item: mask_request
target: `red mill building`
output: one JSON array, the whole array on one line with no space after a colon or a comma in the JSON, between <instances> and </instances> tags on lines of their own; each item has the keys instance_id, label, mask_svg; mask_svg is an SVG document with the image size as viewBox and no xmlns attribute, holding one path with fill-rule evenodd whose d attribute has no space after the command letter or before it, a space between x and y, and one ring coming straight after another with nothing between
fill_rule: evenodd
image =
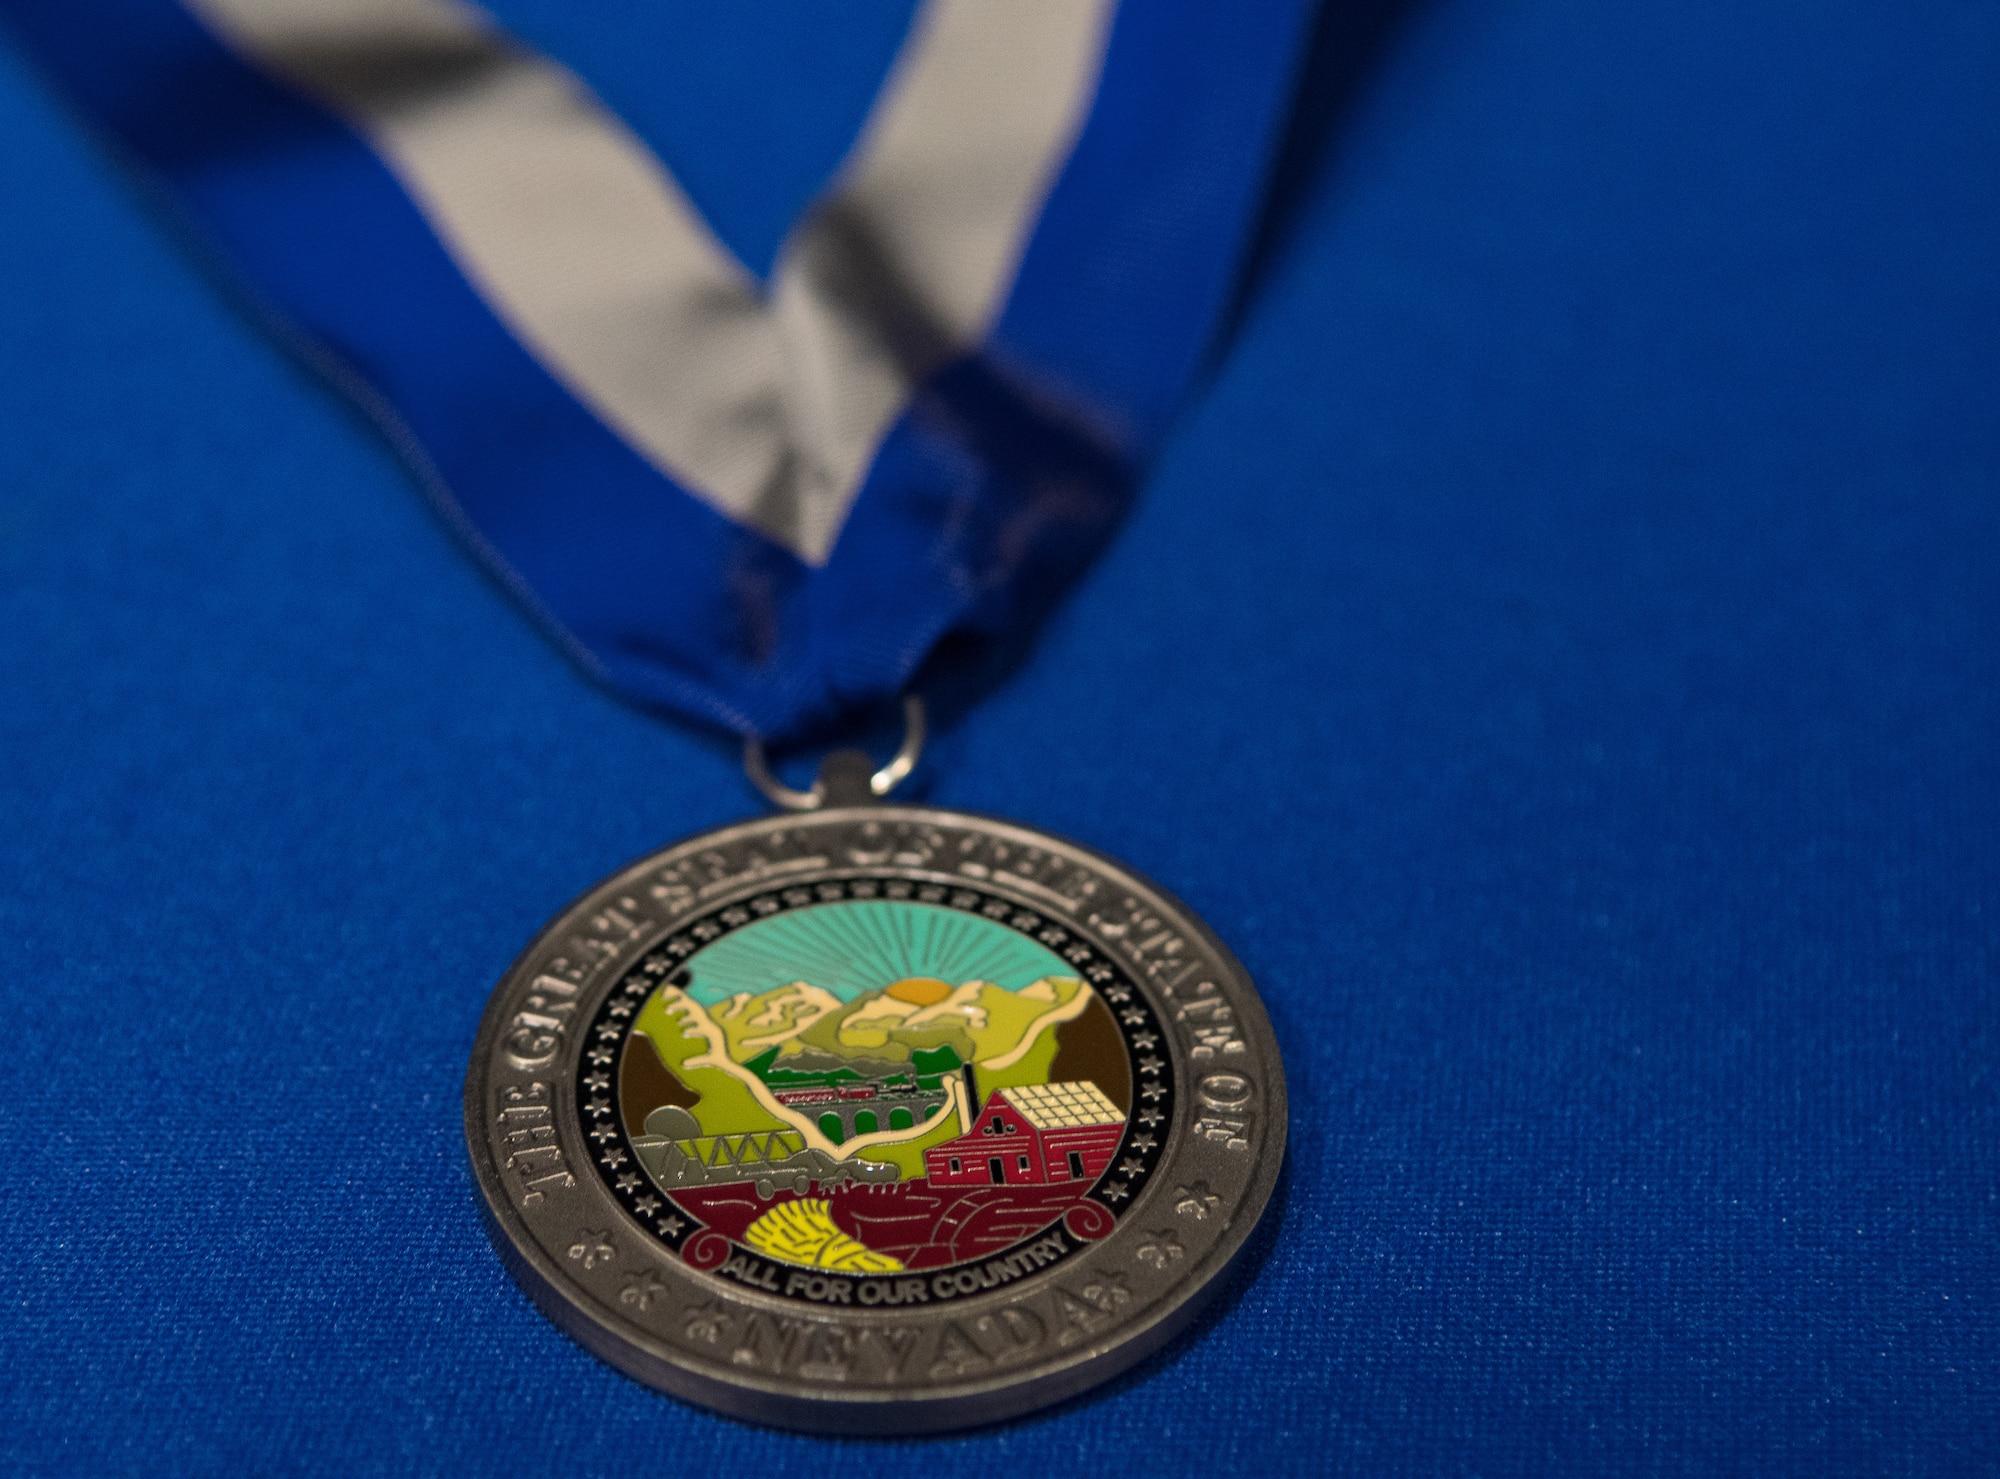
<instances>
[{"instance_id":1,"label":"red mill building","mask_svg":"<svg viewBox=\"0 0 2000 1479\"><path fill-rule=\"evenodd\" d=\"M1094 1181L1111 1162L1125 1128L1126 1116L1092 1081L1077 1081L997 1089L966 1134L926 1151L927 1176L931 1185L1051 1184Z\"/></svg>"}]
</instances>

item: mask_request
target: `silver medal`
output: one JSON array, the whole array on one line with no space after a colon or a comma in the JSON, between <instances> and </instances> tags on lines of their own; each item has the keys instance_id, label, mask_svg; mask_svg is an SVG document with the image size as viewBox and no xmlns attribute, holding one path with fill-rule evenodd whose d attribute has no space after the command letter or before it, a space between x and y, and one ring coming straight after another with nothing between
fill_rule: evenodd
<instances>
[{"instance_id":1,"label":"silver medal","mask_svg":"<svg viewBox=\"0 0 2000 1479\"><path fill-rule=\"evenodd\" d=\"M854 751L830 756L812 793L778 787L751 748L752 776L793 813L715 829L661 850L598 884L549 925L502 979L482 1020L465 1089L465 1132L490 1231L506 1265L546 1314L587 1348L644 1383L741 1418L820 1433L910 1434L998 1420L1065 1398L1118 1373L1160 1346L1193 1317L1258 1222L1278 1177L1287 1126L1283 1070L1267 1017L1244 970L1196 917L1155 885L1084 847L1014 824L947 810L877 803L913 762L921 713L910 745L880 772Z\"/></svg>"}]
</instances>

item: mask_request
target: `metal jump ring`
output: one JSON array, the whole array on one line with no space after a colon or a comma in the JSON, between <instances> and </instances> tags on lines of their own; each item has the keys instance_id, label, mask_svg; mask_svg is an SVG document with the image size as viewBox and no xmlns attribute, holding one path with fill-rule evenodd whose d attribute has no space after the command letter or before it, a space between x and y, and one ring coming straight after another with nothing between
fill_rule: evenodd
<instances>
[{"instance_id":1,"label":"metal jump ring","mask_svg":"<svg viewBox=\"0 0 2000 1479\"><path fill-rule=\"evenodd\" d=\"M743 762L746 775L765 797L784 810L804 812L819 809L829 804L829 782L836 758L849 756L855 752L837 751L822 762L820 773L808 792L786 786L771 772L761 739L749 735L744 742ZM832 804L849 804L885 797L913 772L926 739L926 709L920 696L909 693L903 700L905 731L901 746L891 760L867 777L865 796L833 794ZM841 788L836 784L832 789L837 793Z\"/></svg>"}]
</instances>

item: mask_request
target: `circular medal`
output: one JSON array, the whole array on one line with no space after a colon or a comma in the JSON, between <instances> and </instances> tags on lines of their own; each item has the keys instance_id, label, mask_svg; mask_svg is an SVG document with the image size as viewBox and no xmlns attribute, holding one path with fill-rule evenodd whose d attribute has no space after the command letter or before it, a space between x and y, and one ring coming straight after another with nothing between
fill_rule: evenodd
<instances>
[{"instance_id":1,"label":"circular medal","mask_svg":"<svg viewBox=\"0 0 2000 1479\"><path fill-rule=\"evenodd\" d=\"M492 1237L509 1269L551 1319L603 1359L649 1385L742 1418L816 1432L912 1433L993 1421L1067 1397L1132 1365L1187 1323L1245 1243L1276 1183L1286 1132L1285 1082L1269 1022L1244 971L1195 916L1147 880L1071 842L975 815L909 806L842 805L705 832L635 863L588 892L545 929L500 982L482 1021L465 1092L466 1134Z\"/></svg>"}]
</instances>

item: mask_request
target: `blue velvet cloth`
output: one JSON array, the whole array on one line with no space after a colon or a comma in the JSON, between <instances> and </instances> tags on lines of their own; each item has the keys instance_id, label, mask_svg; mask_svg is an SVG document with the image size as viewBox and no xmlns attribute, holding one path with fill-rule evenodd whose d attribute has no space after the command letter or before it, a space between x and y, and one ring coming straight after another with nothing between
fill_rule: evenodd
<instances>
[{"instance_id":1,"label":"blue velvet cloth","mask_svg":"<svg viewBox=\"0 0 2000 1479\"><path fill-rule=\"evenodd\" d=\"M484 1241L460 1143L458 1089L478 1010L516 948L577 889L639 851L754 810L727 746L631 712L581 680L436 524L387 448L234 312L14 51L0 53L0 468L0 993L17 1050L0 1195L0 1467L27 1473L829 1474L847 1466L988 1473L1978 1473L2000 1464L2000 270L2000 8L1967 0L1354 1L1329 12L1241 312L1126 527L1007 681L935 744L927 795L1076 835L1164 880L1210 920L1257 976L1285 1047L1296 1118L1275 1233L1214 1317L1135 1373L1051 1414L898 1450L761 1432L652 1395L584 1354L531 1309ZM589 51L559 4L521 0L501 12L641 121L709 161L694 191L753 260L840 151L894 42L901 9L853 25L836 6L707 7L692 40Z\"/></svg>"}]
</instances>

